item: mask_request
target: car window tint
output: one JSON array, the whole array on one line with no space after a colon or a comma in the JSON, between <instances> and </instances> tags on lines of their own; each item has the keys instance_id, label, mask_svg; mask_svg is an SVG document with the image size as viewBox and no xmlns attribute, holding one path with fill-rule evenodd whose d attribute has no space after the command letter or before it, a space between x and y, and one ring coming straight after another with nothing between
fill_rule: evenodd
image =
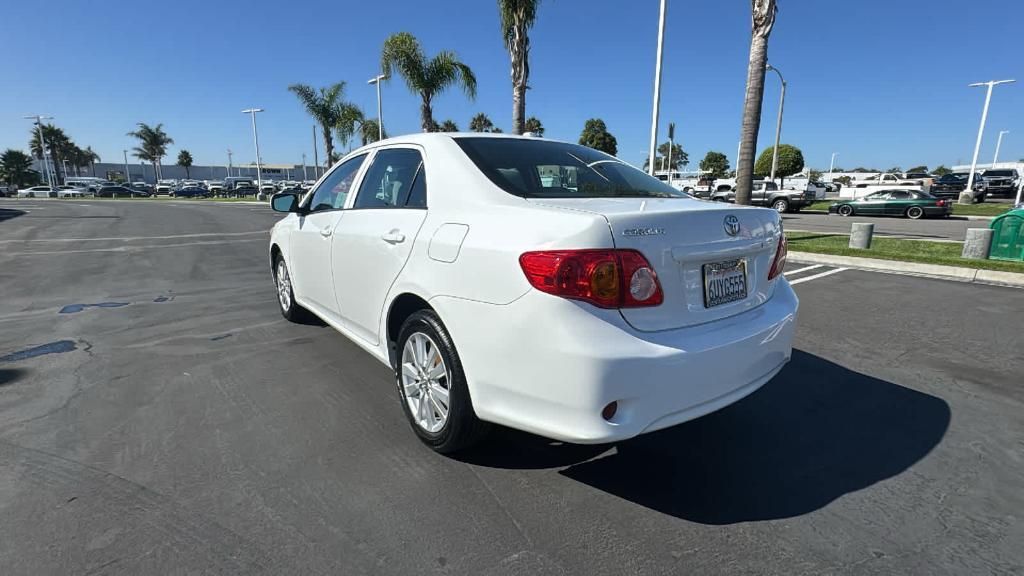
<instances>
[{"instance_id":1,"label":"car window tint","mask_svg":"<svg viewBox=\"0 0 1024 576\"><path fill-rule=\"evenodd\" d=\"M366 157L366 153L345 162L335 169L321 184L314 193L310 203L310 212L337 209L343 207L349 191L361 165Z\"/></svg>"},{"instance_id":2,"label":"car window tint","mask_svg":"<svg viewBox=\"0 0 1024 576\"><path fill-rule=\"evenodd\" d=\"M422 157L418 150L401 148L381 150L375 156L360 187L353 208L391 208L404 206L410 195L411 188L422 163Z\"/></svg>"},{"instance_id":3,"label":"car window tint","mask_svg":"<svg viewBox=\"0 0 1024 576\"><path fill-rule=\"evenodd\" d=\"M889 199L907 199L911 197L910 193L907 191L894 191L890 193Z\"/></svg>"},{"instance_id":4,"label":"car window tint","mask_svg":"<svg viewBox=\"0 0 1024 576\"><path fill-rule=\"evenodd\" d=\"M425 167L421 166L416 176L409 194L408 198L405 203L405 207L416 208L427 208L427 192L425 171Z\"/></svg>"}]
</instances>

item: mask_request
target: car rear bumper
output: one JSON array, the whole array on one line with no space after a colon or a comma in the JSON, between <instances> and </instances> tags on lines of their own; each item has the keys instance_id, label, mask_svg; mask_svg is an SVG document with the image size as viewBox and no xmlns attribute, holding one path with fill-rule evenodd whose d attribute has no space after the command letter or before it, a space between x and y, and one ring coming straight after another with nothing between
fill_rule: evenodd
<instances>
[{"instance_id":1,"label":"car rear bumper","mask_svg":"<svg viewBox=\"0 0 1024 576\"><path fill-rule=\"evenodd\" d=\"M476 414L482 419L559 440L577 443L602 443L620 440L685 422L729 405L756 390L774 376L790 360L798 306L796 295L784 279L777 280L773 297L759 307L719 321L667 331L641 333L628 325L617 310L599 310L587 304L563 299L532 290L511 304L500 306L442 296L431 300L451 333L467 376ZM609 421L601 417L603 407L617 401L617 414Z\"/></svg>"}]
</instances>

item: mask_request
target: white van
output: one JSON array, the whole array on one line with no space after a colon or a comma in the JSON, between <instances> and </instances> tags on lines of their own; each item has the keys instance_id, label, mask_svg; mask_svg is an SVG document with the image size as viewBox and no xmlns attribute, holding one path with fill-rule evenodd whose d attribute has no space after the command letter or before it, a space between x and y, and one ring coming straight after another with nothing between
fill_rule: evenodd
<instances>
[{"instance_id":1,"label":"white van","mask_svg":"<svg viewBox=\"0 0 1024 576\"><path fill-rule=\"evenodd\" d=\"M94 193L104 185L105 180L97 177L69 177L64 180L66 185L84 189L92 193Z\"/></svg>"}]
</instances>

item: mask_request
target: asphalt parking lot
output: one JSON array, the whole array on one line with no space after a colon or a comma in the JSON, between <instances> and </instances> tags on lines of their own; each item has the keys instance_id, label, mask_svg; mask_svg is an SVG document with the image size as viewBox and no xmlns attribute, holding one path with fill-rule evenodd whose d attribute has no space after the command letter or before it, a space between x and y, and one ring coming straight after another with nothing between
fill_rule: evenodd
<instances>
[{"instance_id":1,"label":"asphalt parking lot","mask_svg":"<svg viewBox=\"0 0 1024 576\"><path fill-rule=\"evenodd\" d=\"M287 323L278 312L266 254L267 230L277 216L264 206L196 201L30 201L0 200L0 571L3 575L208 573L227 574L680 574L692 573L889 574L1024 573L1024 330L1024 290L797 264L786 267L802 303L794 359L778 377L744 401L701 419L614 446L573 447L502 429L488 445L456 458L440 457L418 443L401 413L389 371L329 327Z\"/></svg>"}]
</instances>

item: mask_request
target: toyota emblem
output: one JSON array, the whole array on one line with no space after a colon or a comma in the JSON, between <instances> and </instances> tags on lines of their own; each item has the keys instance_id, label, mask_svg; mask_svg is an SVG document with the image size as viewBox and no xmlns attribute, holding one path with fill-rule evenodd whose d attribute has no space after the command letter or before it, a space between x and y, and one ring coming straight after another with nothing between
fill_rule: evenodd
<instances>
[{"instance_id":1,"label":"toyota emblem","mask_svg":"<svg viewBox=\"0 0 1024 576\"><path fill-rule=\"evenodd\" d=\"M740 231L740 222L738 218L734 215L730 214L724 218L724 228L727 234L731 236L737 235Z\"/></svg>"}]
</instances>

